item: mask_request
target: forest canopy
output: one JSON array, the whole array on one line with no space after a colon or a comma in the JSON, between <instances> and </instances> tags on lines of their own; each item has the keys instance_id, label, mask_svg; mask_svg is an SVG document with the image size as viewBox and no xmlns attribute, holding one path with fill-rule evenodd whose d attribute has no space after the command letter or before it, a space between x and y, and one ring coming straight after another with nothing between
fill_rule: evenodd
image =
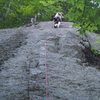
<instances>
[{"instance_id":1,"label":"forest canopy","mask_svg":"<svg viewBox=\"0 0 100 100\"><path fill-rule=\"evenodd\" d=\"M15 27L22 25L23 25L30 22L30 18L33 17L39 13L38 20L39 21L47 21L51 20L52 17L56 12L61 11L64 13L64 17L66 21L69 21L74 22L74 26L76 27L80 27L80 31L81 33L85 33L87 31L95 31L99 33L100 31L100 0L0 0L0 28Z\"/></svg>"}]
</instances>

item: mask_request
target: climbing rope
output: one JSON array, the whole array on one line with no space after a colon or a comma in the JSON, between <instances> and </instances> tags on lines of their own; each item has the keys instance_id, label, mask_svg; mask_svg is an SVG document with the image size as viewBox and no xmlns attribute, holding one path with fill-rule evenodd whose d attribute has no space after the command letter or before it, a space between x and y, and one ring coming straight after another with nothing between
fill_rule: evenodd
<instances>
[{"instance_id":1,"label":"climbing rope","mask_svg":"<svg viewBox=\"0 0 100 100\"><path fill-rule=\"evenodd\" d=\"M45 87L46 91L45 89L46 95L46 100L48 100L48 72L47 59L47 42L45 42Z\"/></svg>"}]
</instances>

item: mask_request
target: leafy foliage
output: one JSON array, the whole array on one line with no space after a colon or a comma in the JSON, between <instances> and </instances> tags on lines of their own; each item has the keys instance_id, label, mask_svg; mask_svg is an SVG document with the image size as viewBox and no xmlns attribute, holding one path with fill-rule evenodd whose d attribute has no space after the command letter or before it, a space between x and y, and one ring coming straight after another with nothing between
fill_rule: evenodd
<instances>
[{"instance_id":1,"label":"leafy foliage","mask_svg":"<svg viewBox=\"0 0 100 100\"><path fill-rule=\"evenodd\" d=\"M75 25L73 26L77 26L81 28L80 29L81 34L85 33L87 31L94 31L98 30L99 32L100 26L100 16L99 18L100 14L100 0L69 0L71 1L67 1L72 4L72 6L69 10L68 13L68 17L70 21L74 21Z\"/></svg>"},{"instance_id":2,"label":"leafy foliage","mask_svg":"<svg viewBox=\"0 0 100 100\"><path fill-rule=\"evenodd\" d=\"M29 22L31 17L33 17L38 13L40 13L40 16L38 18L39 21L46 21L50 20L55 13L56 12L60 11L64 12L65 18L67 21L71 21L74 22L74 26L76 27L80 27L80 33L82 34L86 32L87 31L97 31L99 34L100 28L100 0L0 0L0 28L13 27L22 25Z\"/></svg>"}]
</instances>

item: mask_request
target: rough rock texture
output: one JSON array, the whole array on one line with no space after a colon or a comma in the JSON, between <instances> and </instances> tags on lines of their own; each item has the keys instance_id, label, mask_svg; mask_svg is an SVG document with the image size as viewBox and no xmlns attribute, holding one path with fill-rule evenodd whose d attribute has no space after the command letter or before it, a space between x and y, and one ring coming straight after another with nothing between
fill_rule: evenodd
<instances>
[{"instance_id":1,"label":"rough rock texture","mask_svg":"<svg viewBox=\"0 0 100 100\"><path fill-rule=\"evenodd\" d=\"M91 48L97 50L99 53L100 51L100 34L93 33L87 32L89 33L85 33L87 34L82 36L81 37L85 46L88 47L89 47L90 44Z\"/></svg>"},{"instance_id":2,"label":"rough rock texture","mask_svg":"<svg viewBox=\"0 0 100 100\"><path fill-rule=\"evenodd\" d=\"M7 60L12 56L14 56L14 51L15 53L16 48L18 48L25 43L24 41L26 37L25 33L21 32L22 31L17 29L13 30L14 29L10 30L4 30L2 31L1 29L0 33L0 37L1 35L0 40L0 64L1 64L6 60Z\"/></svg>"},{"instance_id":3,"label":"rough rock texture","mask_svg":"<svg viewBox=\"0 0 100 100\"><path fill-rule=\"evenodd\" d=\"M81 36L77 34L81 39L80 43L82 44L82 48L85 55L86 60L91 64L98 65L98 68L100 68L100 35L99 34L91 33L88 32L86 35L81 35Z\"/></svg>"},{"instance_id":4,"label":"rough rock texture","mask_svg":"<svg viewBox=\"0 0 100 100\"><path fill-rule=\"evenodd\" d=\"M92 47L93 48L100 52L100 34L90 33L89 34L88 32L87 37Z\"/></svg>"},{"instance_id":5,"label":"rough rock texture","mask_svg":"<svg viewBox=\"0 0 100 100\"><path fill-rule=\"evenodd\" d=\"M80 38L79 38L75 35L76 29L72 29L72 23L65 22L63 23L62 24L61 28L57 29L53 29L53 22L41 22L40 24L35 27L34 26L28 27L23 27L17 30L24 34L20 37L28 37L24 39L20 38L17 38L15 34L14 36L16 38L13 38L13 34L12 32L11 38L7 39L8 41L12 40L12 38L17 41L23 40L26 44L23 44L17 48L15 47L17 46L12 46L13 49L14 47L14 57L9 57L9 59L5 61L4 61L2 65L0 65L1 70L0 73L0 100L46 100L45 93L46 95L46 85L45 81L46 71L46 66L44 65L47 65L48 87L48 92L49 100L99 100L100 98L100 71L93 66L85 66L85 64L81 62L81 59L85 59L84 56L83 52L81 50ZM11 45L15 44L17 45L18 42L11 41ZM10 49L5 47L8 54ZM6 38L5 41L0 44L6 43ZM9 35L9 31L5 34ZM6 53L2 53L2 55L5 54Z\"/></svg>"}]
</instances>

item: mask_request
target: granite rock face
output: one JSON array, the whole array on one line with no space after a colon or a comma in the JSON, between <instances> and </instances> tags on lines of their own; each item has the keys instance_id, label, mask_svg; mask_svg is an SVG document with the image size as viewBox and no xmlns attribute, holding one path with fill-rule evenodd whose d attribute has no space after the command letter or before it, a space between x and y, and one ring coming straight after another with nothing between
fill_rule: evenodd
<instances>
[{"instance_id":1,"label":"granite rock face","mask_svg":"<svg viewBox=\"0 0 100 100\"><path fill-rule=\"evenodd\" d=\"M87 33L87 36L90 43L92 47L93 48L100 52L100 34L91 33Z\"/></svg>"},{"instance_id":2,"label":"granite rock face","mask_svg":"<svg viewBox=\"0 0 100 100\"><path fill-rule=\"evenodd\" d=\"M100 68L100 35L99 34L91 33L87 32L89 33L87 33L84 35L78 35L80 33L76 34L81 38L80 44L81 43L82 44L81 47L85 55L86 60L91 64L98 65L99 67L97 68Z\"/></svg>"},{"instance_id":3,"label":"granite rock face","mask_svg":"<svg viewBox=\"0 0 100 100\"><path fill-rule=\"evenodd\" d=\"M12 54L15 56L11 56L7 57L3 52L1 48L0 55L2 51L2 55L1 59L3 60L4 59L3 63L0 66L0 100L46 100L46 88L48 89L48 99L51 100L99 100L100 98L100 71L93 66L87 66L83 63L81 61L82 59L86 59L82 51L82 46L80 43L80 38L75 35L75 33L77 29L72 28L72 23L67 22L63 22L60 29L59 27L58 29L53 28L53 22L42 22L35 26L27 27L23 27L16 29L12 29L9 31L7 31L6 35L2 34L2 30L0 31L0 35L2 35L2 37L0 43L3 47L7 53L7 55ZM46 87L46 83L47 81L48 82L48 86ZM19 45L19 41L21 41L21 45ZM46 76L49 79L46 81ZM17 32L14 31L17 30ZM6 44L8 43L9 45ZM12 51L14 52L9 52Z\"/></svg>"}]
</instances>

